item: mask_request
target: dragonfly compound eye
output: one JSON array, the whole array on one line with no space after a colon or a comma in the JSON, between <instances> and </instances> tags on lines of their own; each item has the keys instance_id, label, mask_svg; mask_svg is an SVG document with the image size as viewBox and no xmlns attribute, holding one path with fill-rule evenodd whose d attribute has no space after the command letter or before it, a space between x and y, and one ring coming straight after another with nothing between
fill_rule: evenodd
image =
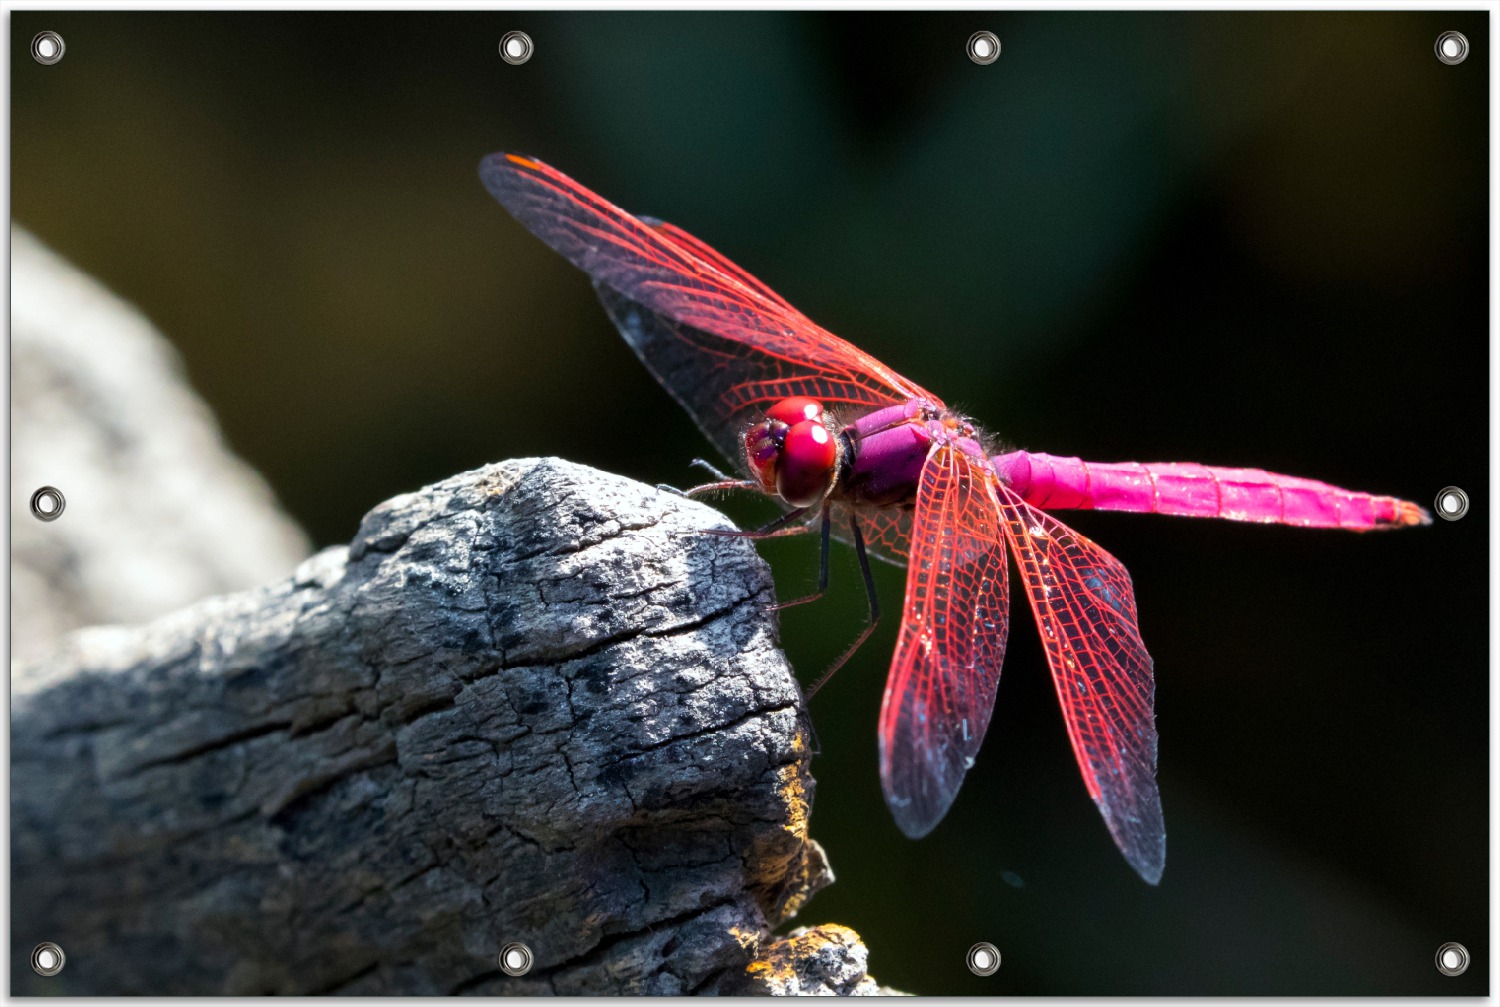
<instances>
[{"instance_id":1,"label":"dragonfly compound eye","mask_svg":"<svg viewBox=\"0 0 1500 1007\"><path fill-rule=\"evenodd\" d=\"M825 497L833 481L837 459L837 446L834 438L819 419L806 419L791 426L786 432L776 473L776 487L782 498L794 507L810 506Z\"/></svg>"},{"instance_id":2,"label":"dragonfly compound eye","mask_svg":"<svg viewBox=\"0 0 1500 1007\"><path fill-rule=\"evenodd\" d=\"M773 495L777 493L777 470L786 434L789 428L785 422L768 418L748 429L744 435L745 456L749 468L764 492Z\"/></svg>"},{"instance_id":3,"label":"dragonfly compound eye","mask_svg":"<svg viewBox=\"0 0 1500 1007\"><path fill-rule=\"evenodd\" d=\"M817 400L803 396L794 396L782 400L768 409L766 415L768 419L775 420L790 426L805 420L822 421L823 407Z\"/></svg>"}]
</instances>

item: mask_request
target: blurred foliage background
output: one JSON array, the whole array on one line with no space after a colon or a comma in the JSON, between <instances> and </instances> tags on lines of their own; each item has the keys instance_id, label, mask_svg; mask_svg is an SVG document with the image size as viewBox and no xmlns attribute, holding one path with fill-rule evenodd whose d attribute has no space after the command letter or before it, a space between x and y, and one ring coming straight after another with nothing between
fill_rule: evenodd
<instances>
[{"instance_id":1,"label":"blurred foliage background","mask_svg":"<svg viewBox=\"0 0 1500 1007\"><path fill-rule=\"evenodd\" d=\"M13 217L147 312L173 340L236 450L261 469L320 546L349 540L363 512L386 497L494 459L552 453L652 482L691 483L687 462L707 445L614 333L582 276L510 220L476 181L478 158L500 148L542 156L620 205L674 221L728 253L813 317L972 414L1011 444L1096 460L1186 460L1270 468L1424 502L1449 483L1468 488L1475 508L1462 522L1368 536L1121 515L1062 515L1129 566L1155 665L1169 857L1160 888L1143 885L1115 850L1078 777L1028 610L1016 597L1007 665L986 747L946 822L920 843L899 835L879 796L874 731L896 616L811 704L821 746L813 827L839 875L799 922L841 921L863 934L880 981L919 993L1480 995L1488 990L1487 16L1475 13L927 14L730 13L256 14L17 12L11 16ZM850 551L836 547L832 598L783 615L784 645L807 680L857 633L865 605ZM816 575L812 541L767 543L784 597L804 593ZM1464 977L1441 977L1432 956L1445 940L1463 941L1476 959ZM1005 964L988 980L968 974L963 955L979 939L999 945ZM969 62L963 43L979 27L998 33L1004 52L990 67ZM63 34L66 59L43 68L26 51L39 29ZM497 58L500 35L527 30L537 54L519 68ZM1456 67L1433 57L1437 34L1463 30L1472 54ZM766 520L768 503L726 501L742 524ZM882 566L878 588L895 610L903 573Z\"/></svg>"}]
</instances>

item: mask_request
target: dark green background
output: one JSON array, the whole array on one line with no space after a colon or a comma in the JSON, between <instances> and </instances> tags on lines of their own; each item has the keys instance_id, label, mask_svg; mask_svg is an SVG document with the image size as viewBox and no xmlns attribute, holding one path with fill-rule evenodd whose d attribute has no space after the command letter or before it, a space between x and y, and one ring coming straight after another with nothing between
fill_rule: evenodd
<instances>
[{"instance_id":1,"label":"dark green background","mask_svg":"<svg viewBox=\"0 0 1500 1007\"><path fill-rule=\"evenodd\" d=\"M1468 488L1476 506L1464 522L1369 536L1122 515L1061 515L1119 556L1135 577L1143 635L1155 658L1169 859L1160 888L1144 885L1117 854L1078 777L1028 612L1019 598L991 736L952 812L931 838L910 843L893 826L878 791L874 731L895 617L811 704L821 746L813 827L839 876L797 922L845 922L864 936L879 980L910 991L1012 994L1484 994L1489 988L1487 777L1487 16L1483 14L128 14L15 12L12 21L14 218L143 309L173 340L236 450L260 468L321 546L348 540L364 512L385 497L502 457L555 454L650 481L691 482L686 462L708 446L612 331L583 278L493 204L475 176L480 155L504 148L541 156L623 206L677 222L741 262L814 318L969 412L1013 445L1100 460L1187 460L1263 467L1426 502L1448 483ZM784 614L784 644L806 681L857 632L864 605L850 553L838 547L831 600ZM766 544L784 597L805 592L816 573L810 540ZM1463 941L1476 959L1463 978L1439 976L1432 955L1445 940ZM978 939L1001 947L1004 967L988 980L967 973L963 953ZM497 58L498 37L516 27L534 36L537 55L519 68ZM976 28L994 30L1005 48L993 66L972 65L962 47ZM65 60L39 67L26 46L43 27L65 36ZM1433 58L1437 34L1462 29L1473 54L1456 68ZM735 501L726 508L745 524L770 517L770 505ZM902 574L878 571L888 609L898 606Z\"/></svg>"}]
</instances>

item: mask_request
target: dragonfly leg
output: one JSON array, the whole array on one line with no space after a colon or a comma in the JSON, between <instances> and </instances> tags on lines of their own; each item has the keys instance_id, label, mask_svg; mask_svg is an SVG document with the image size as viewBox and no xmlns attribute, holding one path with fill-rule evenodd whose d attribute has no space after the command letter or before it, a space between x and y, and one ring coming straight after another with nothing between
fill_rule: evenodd
<instances>
[{"instance_id":1,"label":"dragonfly leg","mask_svg":"<svg viewBox=\"0 0 1500 1007\"><path fill-rule=\"evenodd\" d=\"M732 538L744 538L757 539L804 533L807 527L801 526L788 528L787 526L805 515L810 507L800 507L792 510L773 520L760 528L752 530L702 529L701 534Z\"/></svg>"},{"instance_id":2,"label":"dragonfly leg","mask_svg":"<svg viewBox=\"0 0 1500 1007\"><path fill-rule=\"evenodd\" d=\"M752 480L738 479L723 472L704 459L695 457L690 465L705 469L714 477L715 481L683 490L665 483L656 484L656 489L676 495L689 498L717 491L746 490L762 491L761 486Z\"/></svg>"},{"instance_id":3,"label":"dragonfly leg","mask_svg":"<svg viewBox=\"0 0 1500 1007\"><path fill-rule=\"evenodd\" d=\"M851 513L850 528L866 591L869 605L869 621L853 642L836 661L814 683L805 693L809 700L853 655L866 641L876 628L881 616L878 599L862 533L855 517Z\"/></svg>"},{"instance_id":4,"label":"dragonfly leg","mask_svg":"<svg viewBox=\"0 0 1500 1007\"><path fill-rule=\"evenodd\" d=\"M708 472L715 480L722 482L733 482L737 481L731 476L723 472L706 460L702 458L695 458L690 462L690 467L696 467L701 468Z\"/></svg>"},{"instance_id":5,"label":"dragonfly leg","mask_svg":"<svg viewBox=\"0 0 1500 1007\"><path fill-rule=\"evenodd\" d=\"M750 480L728 479L726 480L698 485L685 490L663 483L656 484L656 490L687 498L694 498L701 495L718 491L747 490L761 491L759 484Z\"/></svg>"},{"instance_id":6,"label":"dragonfly leg","mask_svg":"<svg viewBox=\"0 0 1500 1007\"><path fill-rule=\"evenodd\" d=\"M815 593L791 600L778 602L770 607L774 610L780 610L820 600L826 594L829 583L830 559L831 511L825 506L821 513L821 528L820 561L818 588Z\"/></svg>"},{"instance_id":7,"label":"dragonfly leg","mask_svg":"<svg viewBox=\"0 0 1500 1007\"><path fill-rule=\"evenodd\" d=\"M691 464L704 469L713 476L715 481L699 485L688 489L682 494L690 498L714 492L743 490L764 492L760 484L752 480L742 479L726 474L702 458L695 458Z\"/></svg>"},{"instance_id":8,"label":"dragonfly leg","mask_svg":"<svg viewBox=\"0 0 1500 1007\"><path fill-rule=\"evenodd\" d=\"M751 480L730 479L722 481L712 482L689 488L682 495L691 498L705 494L720 491L743 490L760 491L759 484Z\"/></svg>"}]
</instances>

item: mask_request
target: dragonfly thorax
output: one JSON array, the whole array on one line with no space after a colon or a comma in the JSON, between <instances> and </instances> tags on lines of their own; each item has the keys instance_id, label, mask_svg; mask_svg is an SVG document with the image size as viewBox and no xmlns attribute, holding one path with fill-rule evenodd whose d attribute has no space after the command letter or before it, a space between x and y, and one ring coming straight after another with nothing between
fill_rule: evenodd
<instances>
[{"instance_id":1,"label":"dragonfly thorax","mask_svg":"<svg viewBox=\"0 0 1500 1007\"><path fill-rule=\"evenodd\" d=\"M826 496L833 485L838 465L838 439L828 428L822 404L805 396L783 399L767 410L765 418L748 429L744 436L746 461L757 482L766 493L779 496L792 507L803 507L815 504Z\"/></svg>"}]
</instances>

